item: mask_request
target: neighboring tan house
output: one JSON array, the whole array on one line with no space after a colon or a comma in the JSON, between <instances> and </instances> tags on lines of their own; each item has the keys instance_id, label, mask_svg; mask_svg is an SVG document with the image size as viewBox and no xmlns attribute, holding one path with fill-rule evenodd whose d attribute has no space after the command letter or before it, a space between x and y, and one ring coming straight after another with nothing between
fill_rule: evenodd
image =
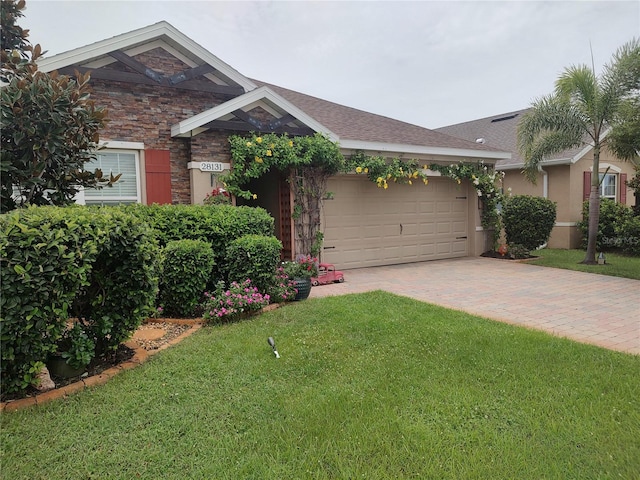
<instances>
[{"instance_id":1,"label":"neighboring tan house","mask_svg":"<svg viewBox=\"0 0 640 480\"><path fill-rule=\"evenodd\" d=\"M472 141L501 150L506 150L512 154L510 159L503 159L496 162L496 169L505 171L504 184L505 193L511 187L511 194L533 195L548 198L557 203L557 220L548 243L549 248L579 248L581 237L576 225L582 218L582 204L589 197L593 162L593 148L590 144L580 148L565 151L541 162L541 169L537 177L536 185L529 182L522 173L524 162L517 148L517 124L528 109L525 109L490 117L439 128L436 131ZM601 195L626 205L633 206L636 201L632 189L626 186L626 180L632 178L635 172L632 163L616 159L608 150L602 149L600 156Z\"/></svg>"},{"instance_id":2,"label":"neighboring tan house","mask_svg":"<svg viewBox=\"0 0 640 480\"><path fill-rule=\"evenodd\" d=\"M97 163L105 172L123 173L121 180L111 189L84 191L79 203L116 203L123 202L199 204L217 183L216 176L232 167L228 136L253 132L284 133L294 136L311 135L319 131L338 143L345 155L361 150L371 155L417 159L429 163L485 162L490 165L511 155L496 149L388 118L347 107L247 78L165 22L143 28L38 61L39 69L73 75L75 71L91 73L92 98L97 104L108 108L110 120L100 135L107 148L99 152ZM323 217L324 247L321 260L346 268L385 265L482 254L485 249L476 193L466 181L461 185L435 173L427 186L392 185L388 190L381 189L361 175L339 175L330 179L328 188L334 198L325 202ZM247 204L265 207L275 218L276 234L283 243L286 259L299 252L293 252L292 199L285 173L271 172L250 186L259 198Z\"/></svg>"}]
</instances>

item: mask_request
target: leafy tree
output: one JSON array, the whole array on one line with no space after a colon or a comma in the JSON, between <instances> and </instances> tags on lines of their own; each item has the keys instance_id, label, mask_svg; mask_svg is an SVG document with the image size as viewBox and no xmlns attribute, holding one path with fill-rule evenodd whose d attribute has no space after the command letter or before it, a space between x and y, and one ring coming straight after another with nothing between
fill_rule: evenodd
<instances>
[{"instance_id":1,"label":"leafy tree","mask_svg":"<svg viewBox=\"0 0 640 480\"><path fill-rule=\"evenodd\" d=\"M15 1L2 0L0 12L0 16L2 28L0 32L1 42L1 49L3 53L15 50L19 51L24 58L28 58L27 52L31 51L31 47L27 39L29 33L16 24L16 20L23 16L22 11L25 7L25 0ZM5 61L3 56L2 63Z\"/></svg>"},{"instance_id":2,"label":"leafy tree","mask_svg":"<svg viewBox=\"0 0 640 480\"><path fill-rule=\"evenodd\" d=\"M48 204L62 205L72 203L75 195L82 188L100 188L105 185L109 186L120 177L103 178L101 170L90 172L84 169L85 163L95 157L95 152L98 148L99 130L106 123L106 110L97 106L90 100L89 85L89 75L79 75L74 79L68 76L38 71L35 61L43 54L40 45L33 47L27 42L28 31L21 28L14 22L23 16L21 10L26 6L24 1L2 0L2 61L1 116L0 121L2 148L0 156L0 211L4 212L29 204L43 205Z\"/></svg>"},{"instance_id":3,"label":"leafy tree","mask_svg":"<svg viewBox=\"0 0 640 480\"><path fill-rule=\"evenodd\" d=\"M525 175L534 182L540 163L546 156L590 143L593 147L593 171L589 201L589 222L587 251L582 263L596 264L596 241L598 229L600 196L599 189L599 161L601 149L606 146L620 158L626 160L636 160L640 137L634 129L639 128L638 111L640 88L640 40L633 39L618 49L610 63L605 66L602 75L596 76L594 71L585 65L568 67L557 80L554 93L536 100L518 125L518 145L525 161Z\"/></svg>"}]
</instances>

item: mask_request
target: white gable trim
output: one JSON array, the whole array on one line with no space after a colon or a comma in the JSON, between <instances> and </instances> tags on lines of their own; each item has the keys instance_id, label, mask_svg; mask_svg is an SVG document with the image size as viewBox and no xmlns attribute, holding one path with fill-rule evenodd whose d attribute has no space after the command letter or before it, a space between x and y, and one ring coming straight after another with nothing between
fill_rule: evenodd
<instances>
[{"instance_id":1,"label":"white gable trim","mask_svg":"<svg viewBox=\"0 0 640 480\"><path fill-rule=\"evenodd\" d=\"M167 22L163 21L158 23L63 53L48 58L44 58L37 62L39 69L45 72L57 70L72 65L82 64L104 56L115 50L127 50L145 43L154 41L160 38L166 38L177 49L189 52L206 63L212 66L221 73L241 86L247 91L257 88L255 84L230 66L184 35Z\"/></svg>"},{"instance_id":2,"label":"white gable trim","mask_svg":"<svg viewBox=\"0 0 640 480\"><path fill-rule=\"evenodd\" d=\"M461 149L457 148L439 147L387 143L352 140L345 139L339 142L342 149L354 150L377 151L381 152L431 155L454 156L473 158L491 159L502 160L511 158L511 153L498 151L485 151Z\"/></svg>"},{"instance_id":3,"label":"white gable trim","mask_svg":"<svg viewBox=\"0 0 640 480\"><path fill-rule=\"evenodd\" d=\"M196 134L202 131L201 127L209 122L220 119L238 109L245 107L262 100L266 100L272 102L280 108L289 113L313 130L327 135L333 141L338 141L338 136L298 108L277 94L267 87L263 86L206 111L178 123L171 127L171 137L190 136L192 131Z\"/></svg>"}]
</instances>

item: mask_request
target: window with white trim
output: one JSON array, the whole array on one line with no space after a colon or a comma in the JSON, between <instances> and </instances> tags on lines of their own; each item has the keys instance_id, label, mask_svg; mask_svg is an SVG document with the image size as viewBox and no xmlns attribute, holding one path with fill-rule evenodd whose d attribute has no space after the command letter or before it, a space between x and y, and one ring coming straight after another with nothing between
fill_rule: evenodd
<instances>
[{"instance_id":1,"label":"window with white trim","mask_svg":"<svg viewBox=\"0 0 640 480\"><path fill-rule=\"evenodd\" d=\"M121 174L120 179L111 186L100 189L84 189L84 199L86 204L113 205L124 203L141 203L139 155L137 151L128 150L111 150L105 149L97 153L96 159L86 164L84 169L92 171L97 168L101 169L104 177L108 178L111 174L116 175Z\"/></svg>"},{"instance_id":2,"label":"window with white trim","mask_svg":"<svg viewBox=\"0 0 640 480\"><path fill-rule=\"evenodd\" d=\"M599 174L600 186L600 196L603 198L608 198L616 201L617 183L617 174L613 174L609 173L605 174L601 173Z\"/></svg>"}]
</instances>

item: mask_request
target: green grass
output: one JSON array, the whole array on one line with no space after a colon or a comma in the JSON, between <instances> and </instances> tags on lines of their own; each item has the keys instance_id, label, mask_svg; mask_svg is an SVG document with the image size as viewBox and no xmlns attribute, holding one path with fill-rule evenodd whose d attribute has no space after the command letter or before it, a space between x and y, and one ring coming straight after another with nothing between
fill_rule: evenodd
<instances>
[{"instance_id":1,"label":"green grass","mask_svg":"<svg viewBox=\"0 0 640 480\"><path fill-rule=\"evenodd\" d=\"M623 255L615 253L605 253L606 259L606 265L586 265L579 263L584 259L585 251L580 250L544 249L534 253L534 255L541 255L540 259L527 261L528 264L558 268L634 279L640 279L640 257L635 257Z\"/></svg>"},{"instance_id":2,"label":"green grass","mask_svg":"<svg viewBox=\"0 0 640 480\"><path fill-rule=\"evenodd\" d=\"M301 301L241 323L205 328L137 368L114 377L107 384L40 407L1 414L2 477L9 479L339 479L364 478L505 479L636 478L640 469L640 357L589 346L381 292ZM273 335L282 358L277 361L266 342Z\"/></svg>"}]
</instances>

